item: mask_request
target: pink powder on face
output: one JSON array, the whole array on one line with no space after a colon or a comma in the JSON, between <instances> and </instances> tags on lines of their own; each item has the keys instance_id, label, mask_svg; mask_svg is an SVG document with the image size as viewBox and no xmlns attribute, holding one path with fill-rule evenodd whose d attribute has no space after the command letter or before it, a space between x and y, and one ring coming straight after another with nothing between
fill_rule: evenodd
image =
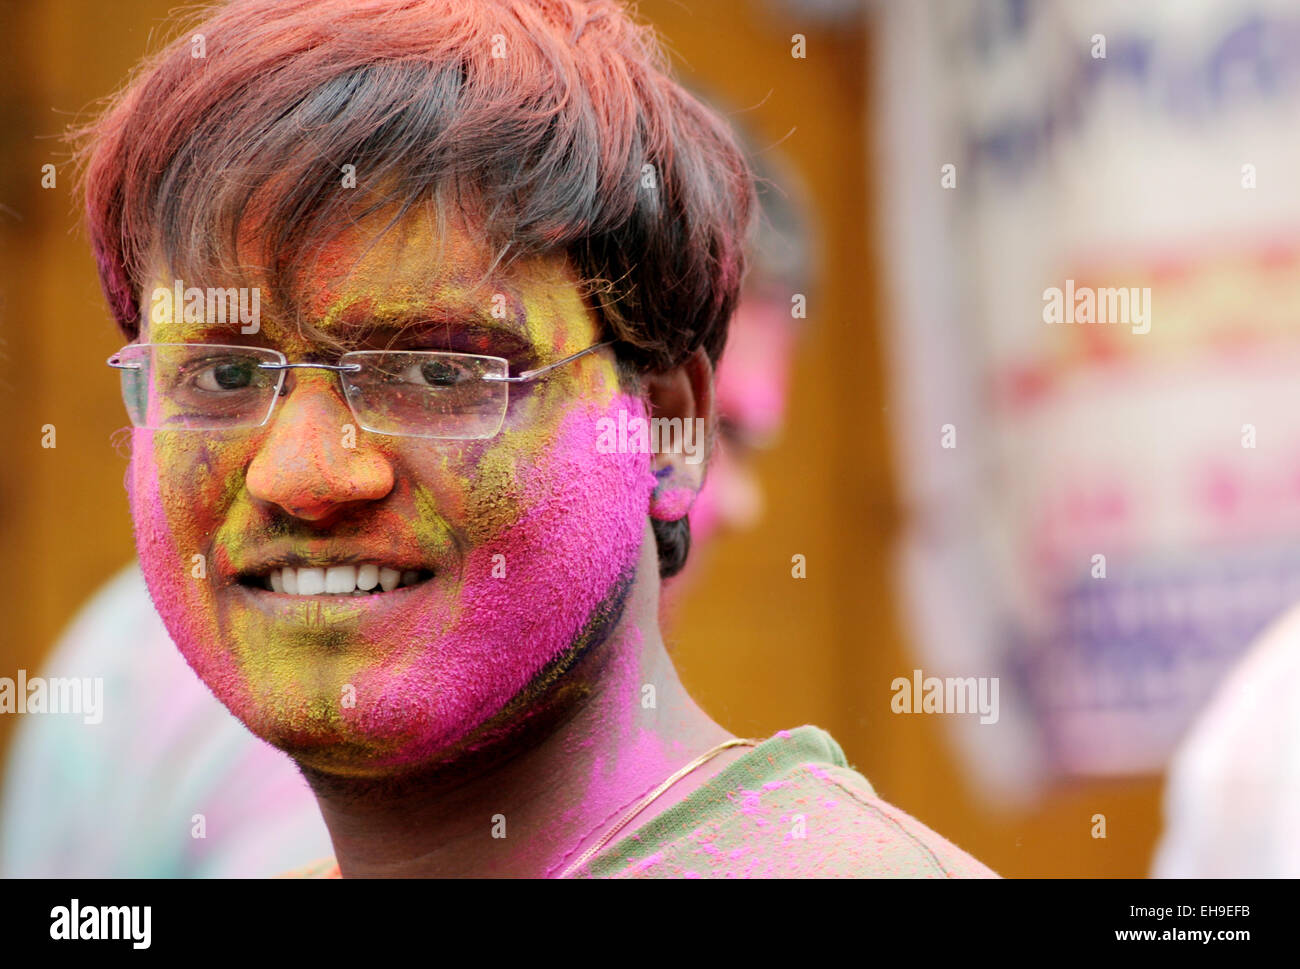
<instances>
[{"instance_id":1,"label":"pink powder on face","mask_svg":"<svg viewBox=\"0 0 1300 969\"><path fill-rule=\"evenodd\" d=\"M394 628L360 631L390 644L388 660L357 676L358 705L342 712L346 726L361 737L399 740L403 749L389 761L402 764L459 739L502 708L548 664L572 647L605 599L628 577L639 555L653 479L646 455L597 453L594 428L604 410L590 406L571 409L544 453L519 477L519 517L494 539L468 551L457 602L427 611L414 611ZM640 407L640 402L621 395L609 409ZM504 556L506 579L492 575L497 555Z\"/></svg>"},{"instance_id":2,"label":"pink powder on face","mask_svg":"<svg viewBox=\"0 0 1300 969\"><path fill-rule=\"evenodd\" d=\"M212 585L189 576L187 547L211 532L199 515L221 522L221 503L211 492L196 500L186 483L215 463L198 435L174 436L160 446L148 432L140 432L134 447L132 501L142 562L158 610L182 653L219 698L260 737L292 745L298 753L347 747L371 769L419 763L463 737L498 712L551 662L571 650L602 605L630 575L638 558L654 479L647 454L601 454L595 446L596 419L608 412L643 407L639 400L616 394L607 404L575 403L532 446L514 455L510 476L469 493L460 528L470 529L486 515L497 522L480 544L466 548L459 574L431 582L428 597L383 624L362 619L342 629L346 645L322 651L297 630L214 599ZM267 698L268 684L248 671L269 656L275 663L274 697ZM159 496L159 446L167 455L165 472L175 493ZM355 690L354 706L337 702L343 683ZM172 525L179 522L188 532L179 538ZM505 563L505 578L493 573L499 562Z\"/></svg>"}]
</instances>

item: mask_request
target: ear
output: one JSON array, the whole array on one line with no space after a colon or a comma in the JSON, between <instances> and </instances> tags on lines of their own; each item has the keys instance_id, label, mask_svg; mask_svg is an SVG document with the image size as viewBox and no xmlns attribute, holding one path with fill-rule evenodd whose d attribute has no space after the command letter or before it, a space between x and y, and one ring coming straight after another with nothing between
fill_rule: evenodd
<instances>
[{"instance_id":1,"label":"ear","mask_svg":"<svg viewBox=\"0 0 1300 969\"><path fill-rule=\"evenodd\" d=\"M673 521L685 517L703 485L712 437L714 417L713 367L704 349L697 349L687 360L672 370L643 377L643 386L650 408L651 419L659 421L659 439L657 451L652 456L652 469L658 482L651 498L650 517L663 521Z\"/></svg>"}]
</instances>

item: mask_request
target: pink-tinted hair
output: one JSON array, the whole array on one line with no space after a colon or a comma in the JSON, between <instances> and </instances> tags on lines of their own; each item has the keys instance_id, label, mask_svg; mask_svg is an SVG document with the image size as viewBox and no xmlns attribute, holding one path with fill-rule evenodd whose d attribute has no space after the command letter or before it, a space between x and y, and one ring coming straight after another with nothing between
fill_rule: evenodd
<instances>
[{"instance_id":1,"label":"pink-tinted hair","mask_svg":"<svg viewBox=\"0 0 1300 969\"><path fill-rule=\"evenodd\" d=\"M753 179L730 131L720 119L669 77L658 42L617 4L601 0L238 0L209 9L143 66L97 120L79 131L89 231L104 289L117 322L130 337L138 333L141 286L158 259L184 279L203 279L254 259L280 293L292 293L313 252L343 224L396 204L400 215L430 200L468 210L499 253L566 252L584 280L604 286L597 302L624 359L642 369L668 369L701 346L717 362L744 271L744 244L755 205ZM259 253L239 249L240 228L256 213ZM355 164L361 192L341 189L342 165Z\"/></svg>"}]
</instances>

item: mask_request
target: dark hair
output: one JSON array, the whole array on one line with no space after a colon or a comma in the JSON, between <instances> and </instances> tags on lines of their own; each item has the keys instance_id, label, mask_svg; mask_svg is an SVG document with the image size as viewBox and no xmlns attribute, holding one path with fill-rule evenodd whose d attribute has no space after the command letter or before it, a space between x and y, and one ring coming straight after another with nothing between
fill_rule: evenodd
<instances>
[{"instance_id":1,"label":"dark hair","mask_svg":"<svg viewBox=\"0 0 1300 969\"><path fill-rule=\"evenodd\" d=\"M160 262L187 279L229 272L252 255L279 291L293 293L305 259L347 222L396 205L394 223L419 204L455 205L474 218L499 256L564 252L582 278L621 358L640 372L671 370L700 348L718 363L745 268L744 248L755 204L754 179L727 125L668 76L664 56L650 29L607 0L238 0L211 8L148 61L95 121L73 134L80 146L89 233L104 290L119 327L132 339L139 331L143 277ZM656 522L663 575L673 574L685 561L690 534L666 540ZM337 191L341 165L354 164L368 191ZM255 212L260 252L240 250L240 230Z\"/></svg>"}]
</instances>

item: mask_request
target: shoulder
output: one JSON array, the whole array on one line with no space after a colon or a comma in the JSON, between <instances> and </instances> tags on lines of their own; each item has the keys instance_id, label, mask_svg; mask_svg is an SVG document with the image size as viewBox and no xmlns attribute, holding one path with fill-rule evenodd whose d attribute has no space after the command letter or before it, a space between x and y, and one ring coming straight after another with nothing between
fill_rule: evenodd
<instances>
[{"instance_id":1,"label":"shoulder","mask_svg":"<svg viewBox=\"0 0 1300 969\"><path fill-rule=\"evenodd\" d=\"M814 869L809 874L819 874L817 868L827 869L826 873L857 877L959 877L992 878L997 875L977 860L903 810L879 797L864 776L846 766L806 764L790 774L788 781L791 790L804 792L803 802L817 802L809 817L820 831L811 844L805 834L803 851L795 853L793 863Z\"/></svg>"},{"instance_id":2,"label":"shoulder","mask_svg":"<svg viewBox=\"0 0 1300 969\"><path fill-rule=\"evenodd\" d=\"M782 732L716 778L702 798L692 796L614 848L601 873L616 876L663 877L938 877L997 877L994 872L902 810L879 798L866 778L848 766L838 745L823 731L811 726Z\"/></svg>"}]
</instances>

